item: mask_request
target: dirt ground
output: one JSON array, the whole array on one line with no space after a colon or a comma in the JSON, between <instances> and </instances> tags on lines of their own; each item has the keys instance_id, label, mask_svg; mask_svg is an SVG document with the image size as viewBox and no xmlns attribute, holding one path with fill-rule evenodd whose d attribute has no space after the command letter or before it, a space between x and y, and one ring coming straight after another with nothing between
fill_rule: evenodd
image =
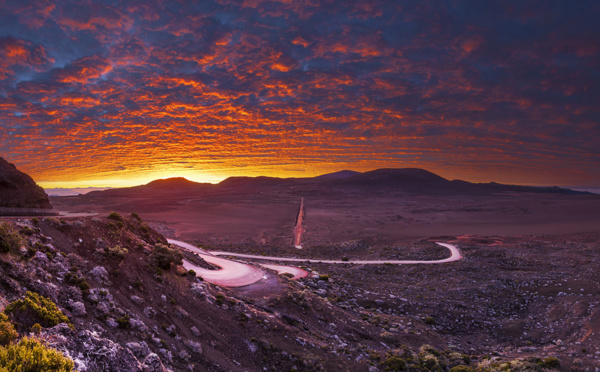
<instances>
[{"instance_id":1,"label":"dirt ground","mask_svg":"<svg viewBox=\"0 0 600 372\"><path fill-rule=\"evenodd\" d=\"M522 194L487 196L420 196L400 194L350 194L305 192L295 190L291 192L258 193L243 195L171 195L159 198L142 196L117 198L56 197L50 198L56 209L69 211L136 212L167 236L214 246L254 245L284 249L292 245L294 224L301 196L305 198L305 231L302 245L307 249L324 245L363 240L372 245L386 245L403 244L435 236L471 234L485 236L565 235L597 231L600 224L600 195L550 195Z\"/></svg>"}]
</instances>

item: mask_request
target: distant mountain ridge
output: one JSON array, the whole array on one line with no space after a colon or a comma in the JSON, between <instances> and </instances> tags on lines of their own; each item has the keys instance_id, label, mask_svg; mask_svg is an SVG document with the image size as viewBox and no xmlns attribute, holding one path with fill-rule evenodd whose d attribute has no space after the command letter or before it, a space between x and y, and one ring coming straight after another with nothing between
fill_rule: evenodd
<instances>
[{"instance_id":1,"label":"distant mountain ridge","mask_svg":"<svg viewBox=\"0 0 600 372\"><path fill-rule=\"evenodd\" d=\"M92 197L97 195L112 196L120 196L150 193L172 194L179 193L190 194L212 192L261 192L266 190L299 191L303 189L314 192L320 189L329 191L336 190L364 193L393 191L411 194L438 195L449 195L454 194L475 195L496 194L520 192L563 194L591 194L591 193L555 187L542 187L515 185L510 185L495 183L475 183L459 180L449 180L427 170L418 168L385 168L368 171L363 173L349 170L340 171L307 178L282 178L262 176L256 177L230 177L216 184L194 182L181 177L155 180L145 185L126 188L118 188L101 191L93 191L86 195Z\"/></svg>"}]
</instances>

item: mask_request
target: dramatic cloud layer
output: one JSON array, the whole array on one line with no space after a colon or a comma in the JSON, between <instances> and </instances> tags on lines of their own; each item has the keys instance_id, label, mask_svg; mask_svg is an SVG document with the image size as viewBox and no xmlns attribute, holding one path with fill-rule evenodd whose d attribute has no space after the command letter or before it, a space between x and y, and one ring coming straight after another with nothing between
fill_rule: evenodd
<instances>
[{"instance_id":1,"label":"dramatic cloud layer","mask_svg":"<svg viewBox=\"0 0 600 372\"><path fill-rule=\"evenodd\" d=\"M0 154L46 185L105 186L121 178L132 184L170 174L214 181L235 174L312 175L347 168L365 170L380 167L424 167L450 178L527 183L600 185L600 21L600 4L595 1L407 1L221 0L148 2L144 1L0 1Z\"/></svg>"}]
</instances>

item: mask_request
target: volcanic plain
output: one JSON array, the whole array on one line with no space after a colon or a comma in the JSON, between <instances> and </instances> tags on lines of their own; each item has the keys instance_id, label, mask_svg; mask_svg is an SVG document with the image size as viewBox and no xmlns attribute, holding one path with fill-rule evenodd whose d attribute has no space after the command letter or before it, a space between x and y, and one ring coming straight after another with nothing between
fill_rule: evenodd
<instances>
[{"instance_id":1,"label":"volcanic plain","mask_svg":"<svg viewBox=\"0 0 600 372\"><path fill-rule=\"evenodd\" d=\"M126 189L115 189L68 197L51 197L55 209L72 212L125 213L135 212L165 237L183 240L209 250L284 257L354 260L366 259L435 260L446 258L450 253L434 242L452 243L459 248L463 256L461 261L436 265L406 265L308 264L302 266L310 272L327 276L327 283L317 285L314 278L300 284L340 309L352 312L381 331L391 341L384 347L395 352L402 342L414 349L425 344L470 355L474 360L470 365L495 370L511 360L552 369L544 360L560 359L560 370L593 370L600 367L600 288L597 274L600 270L600 195L549 187L545 188L450 181L420 169L386 169L364 173L342 172L309 179L231 178L217 185L193 183L184 179L157 180L147 185ZM270 294L260 283L232 290L238 295L254 297L254 301L268 301ZM302 197L304 202L302 249L294 247L294 229ZM376 356L372 354L371 367L383 368Z\"/></svg>"}]
</instances>

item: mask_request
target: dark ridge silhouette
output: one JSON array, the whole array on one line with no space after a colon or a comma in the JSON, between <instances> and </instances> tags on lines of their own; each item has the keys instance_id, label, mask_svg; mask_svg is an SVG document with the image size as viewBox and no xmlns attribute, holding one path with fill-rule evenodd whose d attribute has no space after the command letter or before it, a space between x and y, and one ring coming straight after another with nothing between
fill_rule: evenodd
<instances>
[{"instance_id":1,"label":"dark ridge silhouette","mask_svg":"<svg viewBox=\"0 0 600 372\"><path fill-rule=\"evenodd\" d=\"M360 172L349 170L343 170L341 171L325 174L318 176L314 177L315 180L334 180L343 179L360 174L362 174Z\"/></svg>"},{"instance_id":2,"label":"dark ridge silhouette","mask_svg":"<svg viewBox=\"0 0 600 372\"><path fill-rule=\"evenodd\" d=\"M9 163L0 156L0 208L25 208L48 209L52 209L48 196L42 188L28 175L18 170L14 164Z\"/></svg>"},{"instance_id":3,"label":"dark ridge silhouette","mask_svg":"<svg viewBox=\"0 0 600 372\"><path fill-rule=\"evenodd\" d=\"M128 196L126 197L137 196L141 196L158 193L164 194L167 193L189 193L189 194L208 191L216 186L209 183L200 183L192 181L182 177L173 177L175 178L160 179L152 181L147 184L143 185L124 188L116 188L105 190L92 191L86 194L80 196L91 198L108 196L113 197Z\"/></svg>"},{"instance_id":4,"label":"dark ridge silhouette","mask_svg":"<svg viewBox=\"0 0 600 372\"><path fill-rule=\"evenodd\" d=\"M450 182L444 178L426 170L417 168L406 168L398 169L384 168L357 174L353 176L343 179L340 183L347 184L378 186L393 186L413 184L433 184L444 185Z\"/></svg>"},{"instance_id":5,"label":"dark ridge silhouette","mask_svg":"<svg viewBox=\"0 0 600 372\"><path fill-rule=\"evenodd\" d=\"M220 190L225 188L229 189L242 188L270 187L285 186L290 186L294 185L298 183L298 179L292 178L282 178L272 177L261 176L257 177L230 177L224 180L217 185Z\"/></svg>"},{"instance_id":6,"label":"dark ridge silhouette","mask_svg":"<svg viewBox=\"0 0 600 372\"><path fill-rule=\"evenodd\" d=\"M557 194L574 195L593 195L595 194L585 191L580 191L557 187L557 186L546 187L503 184L494 182L486 183L472 183L460 180L452 180L453 184L466 192L470 191L474 193L506 193L511 192L528 193L526 192L535 193Z\"/></svg>"},{"instance_id":7,"label":"dark ridge silhouette","mask_svg":"<svg viewBox=\"0 0 600 372\"><path fill-rule=\"evenodd\" d=\"M340 190L347 192L365 193L382 192L398 192L410 194L437 195L488 195L519 192L518 193L574 194L592 194L588 192L565 189L557 187L542 187L500 184L496 183L475 183L459 180L451 181L426 170L417 168L403 168L399 169L387 168L362 173L348 170L341 171L310 178L282 178L261 176L257 177L229 177L218 184L200 183L194 182L181 177L155 180L145 185L126 188L120 188L91 192L82 196L92 198L98 196L109 196L113 197L126 196L140 196L158 194L164 195L171 194L199 195L212 192L225 193L247 192L252 193L268 190L295 190L299 192L318 193Z\"/></svg>"},{"instance_id":8,"label":"dark ridge silhouette","mask_svg":"<svg viewBox=\"0 0 600 372\"><path fill-rule=\"evenodd\" d=\"M361 190L364 192L372 192L390 190L409 193L444 194L455 192L451 185L450 181L431 172L422 169L414 168L405 168L403 169L379 169L359 174L329 183L331 185L335 183L340 187Z\"/></svg>"},{"instance_id":9,"label":"dark ridge silhouette","mask_svg":"<svg viewBox=\"0 0 600 372\"><path fill-rule=\"evenodd\" d=\"M161 179L153 181L143 186L148 189L164 190L175 189L197 189L209 187L214 185L207 183L200 183L189 180L183 177L177 177L173 178Z\"/></svg>"}]
</instances>

